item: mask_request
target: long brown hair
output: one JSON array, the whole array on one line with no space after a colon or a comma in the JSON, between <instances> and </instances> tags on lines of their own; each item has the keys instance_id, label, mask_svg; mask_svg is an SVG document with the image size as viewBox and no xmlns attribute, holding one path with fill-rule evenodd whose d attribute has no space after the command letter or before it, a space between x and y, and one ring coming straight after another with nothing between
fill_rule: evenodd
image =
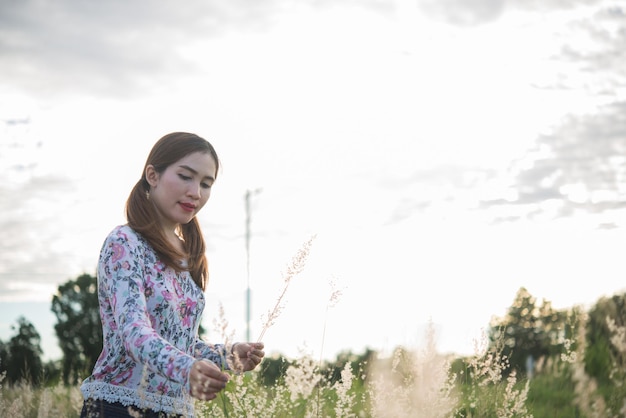
<instances>
[{"instance_id":1,"label":"long brown hair","mask_svg":"<svg viewBox=\"0 0 626 418\"><path fill-rule=\"evenodd\" d=\"M196 216L188 223L180 226L179 233L184 242L184 248L185 254L181 254L176 248L169 244L160 226L158 213L155 207L148 198L150 187L145 176L147 165L153 165L157 173L161 174L168 167L188 155L197 152L208 153L214 158L216 165L215 179L219 168L219 161L216 151L208 141L192 133L180 132L174 132L164 136L156 142L147 158L141 177L131 191L126 203L126 215L129 226L144 237L157 253L165 264L179 272L185 270L189 271L194 281L201 289L205 290L208 279L208 264L205 252L206 245ZM181 265L179 260L187 258L187 268Z\"/></svg>"}]
</instances>

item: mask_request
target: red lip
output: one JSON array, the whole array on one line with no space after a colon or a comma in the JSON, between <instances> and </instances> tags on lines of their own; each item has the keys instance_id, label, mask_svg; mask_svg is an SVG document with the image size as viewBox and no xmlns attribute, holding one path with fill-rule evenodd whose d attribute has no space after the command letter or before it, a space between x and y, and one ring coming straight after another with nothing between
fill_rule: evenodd
<instances>
[{"instance_id":1,"label":"red lip","mask_svg":"<svg viewBox=\"0 0 626 418\"><path fill-rule=\"evenodd\" d=\"M186 203L182 202L180 203L179 203L182 209L188 212L193 212L196 208L196 206L190 203Z\"/></svg>"}]
</instances>

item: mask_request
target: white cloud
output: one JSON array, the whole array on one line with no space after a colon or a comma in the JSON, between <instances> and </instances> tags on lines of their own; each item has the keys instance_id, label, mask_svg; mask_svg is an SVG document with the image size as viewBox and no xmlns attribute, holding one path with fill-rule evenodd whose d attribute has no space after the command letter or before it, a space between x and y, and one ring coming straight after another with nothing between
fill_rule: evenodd
<instances>
[{"instance_id":1,"label":"white cloud","mask_svg":"<svg viewBox=\"0 0 626 418\"><path fill-rule=\"evenodd\" d=\"M1 12L0 90L10 99L0 103L0 119L5 122L0 138L2 231L13 239L1 244L0 293L13 297L51 288L82 273L93 274L101 241L114 225L123 222L123 204L153 142L168 131L187 130L205 136L215 144L224 164L211 201L200 217L207 234L212 275L209 293L212 308L221 300L236 318L242 311L245 272L243 195L246 189L263 188L253 202L253 266L256 316L274 302L277 275L294 250L310 233L319 233L320 247L306 279L292 297L324 310L326 281L334 274L346 283L345 306L338 305L332 325L342 329L357 315L356 334L333 337L340 343L380 346L406 342L431 315L451 350L456 334L485 325L491 314L501 313L522 284L538 297L560 297L555 279L589 277L602 255L602 238L619 236L624 143L623 104L623 13L609 3L552 2L526 6L512 2L484 1L435 3L398 1L391 6L373 1L362 6L350 1L313 3L193 2L173 9L167 2L101 3L77 8L60 1L41 11L42 3L27 1ZM289 344L281 339L302 320L297 301L288 320L269 335L280 348ZM606 280L598 291L605 292L618 282L609 268L599 267ZM588 287L585 293L570 291L562 304L594 295ZM474 312L460 328L450 323L460 312ZM578 233L598 247L570 246ZM549 227L554 218L569 229L562 231ZM585 252L594 260L583 264Z\"/></svg>"}]
</instances>

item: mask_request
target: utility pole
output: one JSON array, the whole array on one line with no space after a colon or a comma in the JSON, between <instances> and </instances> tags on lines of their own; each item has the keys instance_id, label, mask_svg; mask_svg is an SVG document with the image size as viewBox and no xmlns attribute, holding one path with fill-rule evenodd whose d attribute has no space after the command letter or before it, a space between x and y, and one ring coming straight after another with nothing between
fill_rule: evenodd
<instances>
[{"instance_id":1,"label":"utility pole","mask_svg":"<svg viewBox=\"0 0 626 418\"><path fill-rule=\"evenodd\" d=\"M250 234L251 215L250 200L251 196L260 193L262 189L257 189L253 191L247 190L244 197L245 203L245 211L246 215L245 224L245 235L246 257L246 292L245 296L246 310L245 316L246 320L246 340L247 342L251 341L250 329L251 307L250 269Z\"/></svg>"}]
</instances>

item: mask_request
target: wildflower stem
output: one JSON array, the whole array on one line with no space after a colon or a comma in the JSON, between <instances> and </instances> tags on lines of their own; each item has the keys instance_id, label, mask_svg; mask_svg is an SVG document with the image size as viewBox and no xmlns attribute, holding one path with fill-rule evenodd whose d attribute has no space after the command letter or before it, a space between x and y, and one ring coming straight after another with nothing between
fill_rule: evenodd
<instances>
[{"instance_id":1,"label":"wildflower stem","mask_svg":"<svg viewBox=\"0 0 626 418\"><path fill-rule=\"evenodd\" d=\"M268 328L273 325L280 314L284 306L283 298L284 298L291 282L291 279L302 271L308 257L312 243L316 236L314 234L310 239L305 242L301 248L292 259L291 263L283 274L284 284L283 288L274 307L268 314L261 332L257 340L257 342L263 341L262 340Z\"/></svg>"},{"instance_id":2,"label":"wildflower stem","mask_svg":"<svg viewBox=\"0 0 626 418\"><path fill-rule=\"evenodd\" d=\"M226 399L226 395L223 390L220 393L220 398L221 398L224 415L226 417L228 417L229 416L228 407Z\"/></svg>"}]
</instances>

